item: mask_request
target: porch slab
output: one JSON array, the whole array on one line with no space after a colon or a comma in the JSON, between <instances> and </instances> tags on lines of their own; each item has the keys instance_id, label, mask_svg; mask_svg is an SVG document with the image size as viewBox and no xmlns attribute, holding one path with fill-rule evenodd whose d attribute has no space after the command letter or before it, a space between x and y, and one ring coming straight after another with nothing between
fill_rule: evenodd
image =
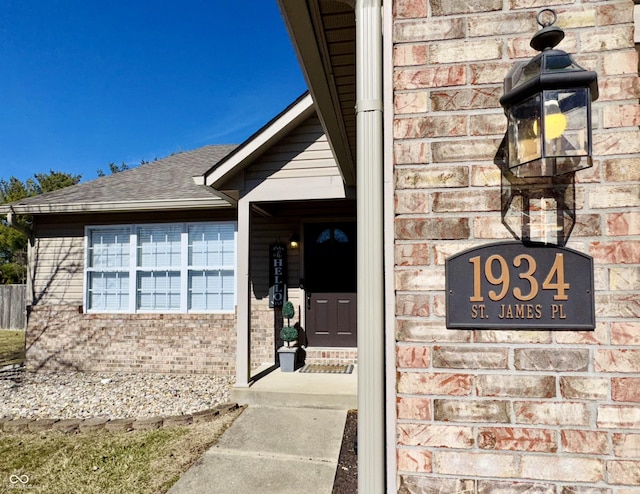
<instances>
[{"instance_id":1,"label":"porch slab","mask_svg":"<svg viewBox=\"0 0 640 494\"><path fill-rule=\"evenodd\" d=\"M334 409L344 410L357 408L357 364L351 374L320 374L293 372L283 372L278 368L255 382L246 388L234 387L231 391L231 400L242 405L253 405L279 407Z\"/></svg>"}]
</instances>

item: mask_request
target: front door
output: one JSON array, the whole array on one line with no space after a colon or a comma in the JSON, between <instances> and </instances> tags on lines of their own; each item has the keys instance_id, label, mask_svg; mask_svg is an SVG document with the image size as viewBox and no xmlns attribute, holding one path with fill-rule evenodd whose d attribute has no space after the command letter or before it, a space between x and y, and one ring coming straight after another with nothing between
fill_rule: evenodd
<instances>
[{"instance_id":1,"label":"front door","mask_svg":"<svg viewBox=\"0 0 640 494\"><path fill-rule=\"evenodd\" d=\"M305 225L304 234L304 286L306 297L305 322L308 346L325 347L357 347L356 303L356 222L335 222L311 223Z\"/></svg>"}]
</instances>

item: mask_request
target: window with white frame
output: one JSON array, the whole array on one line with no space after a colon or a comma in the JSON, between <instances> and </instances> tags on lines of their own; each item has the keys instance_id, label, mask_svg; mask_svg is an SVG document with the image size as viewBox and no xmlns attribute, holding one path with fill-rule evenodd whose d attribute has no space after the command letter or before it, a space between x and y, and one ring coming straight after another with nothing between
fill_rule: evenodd
<instances>
[{"instance_id":1,"label":"window with white frame","mask_svg":"<svg viewBox=\"0 0 640 494\"><path fill-rule=\"evenodd\" d=\"M235 307L236 225L232 222L204 222L198 223L86 227L86 276L85 305L90 312L232 312Z\"/></svg>"},{"instance_id":2,"label":"window with white frame","mask_svg":"<svg viewBox=\"0 0 640 494\"><path fill-rule=\"evenodd\" d=\"M88 307L95 310L110 311L126 310L128 306L130 266L130 228L104 228L100 227L89 230L88 235L87 248L86 279Z\"/></svg>"}]
</instances>

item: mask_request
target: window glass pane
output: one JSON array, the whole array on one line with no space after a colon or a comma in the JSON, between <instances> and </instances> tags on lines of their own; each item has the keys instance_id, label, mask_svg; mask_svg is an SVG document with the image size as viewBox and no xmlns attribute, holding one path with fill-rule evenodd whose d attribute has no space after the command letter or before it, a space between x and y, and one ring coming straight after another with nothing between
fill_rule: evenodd
<instances>
[{"instance_id":1,"label":"window glass pane","mask_svg":"<svg viewBox=\"0 0 640 494\"><path fill-rule=\"evenodd\" d=\"M188 254L189 260L189 265L194 266L206 266L219 264L219 247L218 243L219 234L217 225L189 225L189 241L188 239L189 250Z\"/></svg>"},{"instance_id":2,"label":"window glass pane","mask_svg":"<svg viewBox=\"0 0 640 494\"><path fill-rule=\"evenodd\" d=\"M89 242L88 263L90 267L99 268L125 268L129 266L129 254L130 232L128 228L107 228L103 229L92 229L89 233Z\"/></svg>"},{"instance_id":3,"label":"window glass pane","mask_svg":"<svg viewBox=\"0 0 640 494\"><path fill-rule=\"evenodd\" d=\"M224 225L221 229L220 236L222 247L222 265L226 267L230 266L234 266L235 262L235 233L233 225Z\"/></svg>"},{"instance_id":4,"label":"window glass pane","mask_svg":"<svg viewBox=\"0 0 640 494\"><path fill-rule=\"evenodd\" d=\"M318 244L324 243L330 240L331 238L331 230L329 229L325 229L318 237L316 241L316 243L320 243Z\"/></svg>"},{"instance_id":5,"label":"window glass pane","mask_svg":"<svg viewBox=\"0 0 640 494\"><path fill-rule=\"evenodd\" d=\"M346 233L339 229L333 228L323 230L317 239L315 243L322 244L331 241L342 243L348 243L349 239Z\"/></svg>"},{"instance_id":6,"label":"window glass pane","mask_svg":"<svg viewBox=\"0 0 640 494\"><path fill-rule=\"evenodd\" d=\"M217 270L213 271L191 271L189 274L189 310L219 310L229 311L234 309L234 303L235 283L233 270Z\"/></svg>"},{"instance_id":7,"label":"window glass pane","mask_svg":"<svg viewBox=\"0 0 640 494\"><path fill-rule=\"evenodd\" d=\"M139 267L171 267L175 268L180 266L180 250L181 244L180 239L182 227L176 225L161 225L157 226L150 226L140 227L137 232L138 264Z\"/></svg>"},{"instance_id":8,"label":"window glass pane","mask_svg":"<svg viewBox=\"0 0 640 494\"><path fill-rule=\"evenodd\" d=\"M562 156L584 156L588 155L588 130L589 126L588 113L588 89L580 88L579 89L550 92L545 92L545 97L550 93L552 98L556 97L559 108L562 112L563 119L562 123L566 124L561 134L556 136L552 135L545 143L547 151L547 155ZM546 119L553 119L554 115L548 115Z\"/></svg>"},{"instance_id":9,"label":"window glass pane","mask_svg":"<svg viewBox=\"0 0 640 494\"><path fill-rule=\"evenodd\" d=\"M235 278L233 270L226 270L221 272L222 282L222 306L223 310L233 310L235 305Z\"/></svg>"},{"instance_id":10,"label":"window glass pane","mask_svg":"<svg viewBox=\"0 0 640 494\"><path fill-rule=\"evenodd\" d=\"M334 232L334 240L340 243L348 243L349 239L345 232L339 229L335 229Z\"/></svg>"},{"instance_id":11,"label":"window glass pane","mask_svg":"<svg viewBox=\"0 0 640 494\"><path fill-rule=\"evenodd\" d=\"M211 267L218 267L226 265L233 266L235 259L235 252L234 225L230 223L223 224L201 224L189 226L189 250L188 254L190 266Z\"/></svg>"},{"instance_id":12,"label":"window glass pane","mask_svg":"<svg viewBox=\"0 0 640 494\"><path fill-rule=\"evenodd\" d=\"M137 308L143 310L180 310L180 273L167 271L154 271L152 272L139 272L137 282Z\"/></svg>"},{"instance_id":13,"label":"window glass pane","mask_svg":"<svg viewBox=\"0 0 640 494\"><path fill-rule=\"evenodd\" d=\"M128 289L129 285L129 277L128 273L107 272L103 273L99 272L93 272L89 274L88 303L88 308L98 310L126 310L128 306L129 293Z\"/></svg>"}]
</instances>

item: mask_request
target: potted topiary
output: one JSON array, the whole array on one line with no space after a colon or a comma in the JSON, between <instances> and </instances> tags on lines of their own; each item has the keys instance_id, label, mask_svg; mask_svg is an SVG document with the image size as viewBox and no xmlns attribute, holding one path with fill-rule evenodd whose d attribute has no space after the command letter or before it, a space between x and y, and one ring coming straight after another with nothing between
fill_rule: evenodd
<instances>
[{"instance_id":1,"label":"potted topiary","mask_svg":"<svg viewBox=\"0 0 640 494\"><path fill-rule=\"evenodd\" d=\"M287 319L287 325L282 328L280 332L280 336L285 345L278 349L281 372L292 372L295 370L295 366L297 359L298 347L294 345L297 343L298 333L297 329L291 325L290 320L295 316L295 310L292 302L288 301L283 305L282 313L283 317Z\"/></svg>"}]
</instances>

